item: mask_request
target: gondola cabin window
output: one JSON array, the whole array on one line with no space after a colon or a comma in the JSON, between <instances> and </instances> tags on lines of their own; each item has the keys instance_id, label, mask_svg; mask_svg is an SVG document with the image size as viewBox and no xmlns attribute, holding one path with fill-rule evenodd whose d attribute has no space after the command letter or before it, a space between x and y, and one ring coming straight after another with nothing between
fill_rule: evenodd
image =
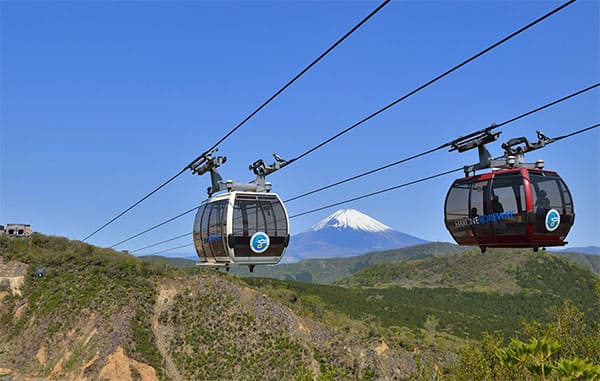
<instances>
[{"instance_id":1,"label":"gondola cabin window","mask_svg":"<svg viewBox=\"0 0 600 381\"><path fill-rule=\"evenodd\" d=\"M469 195L471 186L471 182L456 182L451 189L446 200L446 223L447 227L455 237L463 237L469 234L471 231L469 220L471 218L469 204Z\"/></svg>"},{"instance_id":2,"label":"gondola cabin window","mask_svg":"<svg viewBox=\"0 0 600 381\"><path fill-rule=\"evenodd\" d=\"M220 200L220 201L204 204L198 210L194 225L194 240L197 252L202 260L214 261L217 258L227 257L229 253L225 252L226 232L224 231L227 205L227 200Z\"/></svg>"},{"instance_id":3,"label":"gondola cabin window","mask_svg":"<svg viewBox=\"0 0 600 381\"><path fill-rule=\"evenodd\" d=\"M198 255L203 262L206 262L208 258L206 251L201 243L203 238L203 233L206 233L201 229L202 223L202 218L206 204L202 204L199 208L196 215L194 222L193 231L193 239L196 251Z\"/></svg>"},{"instance_id":4,"label":"gondola cabin window","mask_svg":"<svg viewBox=\"0 0 600 381\"><path fill-rule=\"evenodd\" d=\"M491 224L484 221L482 217L490 215L491 213L489 201L490 195L489 180L484 180L473 183L471 191L471 207L470 205L471 214L478 219L477 223L471 225L475 235L479 237L487 237L493 235Z\"/></svg>"},{"instance_id":5,"label":"gondola cabin window","mask_svg":"<svg viewBox=\"0 0 600 381\"><path fill-rule=\"evenodd\" d=\"M282 205L278 200L268 195L263 195L259 194L253 195L238 194L234 203L232 233L233 246L236 257L245 257L260 256L267 257L280 255L284 248L284 244L288 234L287 218ZM253 235L260 232L264 233L269 237L270 241L269 247L265 252L257 253L251 249L250 240Z\"/></svg>"},{"instance_id":6,"label":"gondola cabin window","mask_svg":"<svg viewBox=\"0 0 600 381\"><path fill-rule=\"evenodd\" d=\"M208 218L205 219L208 221L208 235L204 242L208 244L213 257L227 257L228 255L225 250L226 246L226 233L225 229L226 215L226 211L228 200L222 200L217 202L212 203L207 206L205 213L208 213Z\"/></svg>"},{"instance_id":7,"label":"gondola cabin window","mask_svg":"<svg viewBox=\"0 0 600 381\"><path fill-rule=\"evenodd\" d=\"M524 223L526 220L526 201L523 181L520 173L495 176L492 180L492 189L489 201L491 213L500 215L492 225L495 235L505 235L526 234L526 226Z\"/></svg>"},{"instance_id":8,"label":"gondola cabin window","mask_svg":"<svg viewBox=\"0 0 600 381\"><path fill-rule=\"evenodd\" d=\"M548 234L566 236L570 228L574 221L574 214L573 205L570 193L563 180L559 177L551 174L543 173L530 173L530 177L532 188L532 199L535 215L535 232L539 234ZM551 214L554 210L558 214L558 226L552 227Z\"/></svg>"}]
</instances>

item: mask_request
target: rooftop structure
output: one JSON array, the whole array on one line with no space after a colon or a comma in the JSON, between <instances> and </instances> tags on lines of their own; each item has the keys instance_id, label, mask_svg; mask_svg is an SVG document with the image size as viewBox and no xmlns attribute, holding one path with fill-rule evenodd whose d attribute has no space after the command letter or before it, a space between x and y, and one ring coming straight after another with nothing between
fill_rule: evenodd
<instances>
[{"instance_id":1,"label":"rooftop structure","mask_svg":"<svg viewBox=\"0 0 600 381\"><path fill-rule=\"evenodd\" d=\"M29 224L7 224L6 226L0 225L0 235L7 235L21 237L28 237L32 234L31 228Z\"/></svg>"}]
</instances>

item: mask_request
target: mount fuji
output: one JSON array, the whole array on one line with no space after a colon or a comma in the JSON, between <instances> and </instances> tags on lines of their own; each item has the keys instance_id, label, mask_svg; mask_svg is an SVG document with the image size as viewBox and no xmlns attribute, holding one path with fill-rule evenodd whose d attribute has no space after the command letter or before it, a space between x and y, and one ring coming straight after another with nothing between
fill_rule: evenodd
<instances>
[{"instance_id":1,"label":"mount fuji","mask_svg":"<svg viewBox=\"0 0 600 381\"><path fill-rule=\"evenodd\" d=\"M288 263L310 258L332 258L353 256L368 252L399 248L428 242L420 238L396 231L384 224L365 214L353 209L343 209L335 212L312 227L309 231L295 235L291 237L289 246L282 261Z\"/></svg>"}]
</instances>

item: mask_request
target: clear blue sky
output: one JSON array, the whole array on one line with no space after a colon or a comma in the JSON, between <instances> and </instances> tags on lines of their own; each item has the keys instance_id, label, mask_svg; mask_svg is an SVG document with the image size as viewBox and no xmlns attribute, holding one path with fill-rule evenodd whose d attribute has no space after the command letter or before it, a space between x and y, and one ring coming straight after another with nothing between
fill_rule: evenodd
<instances>
[{"instance_id":1,"label":"clear blue sky","mask_svg":"<svg viewBox=\"0 0 600 381\"><path fill-rule=\"evenodd\" d=\"M29 223L35 231L81 239L175 173L211 145L379 4L375 2L197 2L51 2L1 1L1 122L0 223ZM452 1L394 1L220 147L229 160L221 171L224 178L251 180L247 165L259 158L270 159L272 151L290 159L556 7L560 2ZM425 150L472 131L509 118L600 81L600 1L579 1L542 23L304 159L269 177L283 199ZM528 155L528 162L542 158L567 181L575 199L576 223L568 238L571 246L600 245L600 135L598 129ZM398 230L430 240L452 241L443 224L443 203L452 175L344 206L357 209ZM186 174L89 241L105 247L202 202L209 179ZM475 153L438 153L286 205L291 214L475 162ZM534 139L536 128L553 137L598 123L600 116L600 91L596 90L503 128L502 142L518 135ZM193 215L189 216L118 248L133 249L192 230ZM293 220L292 233L300 233L335 210L327 210ZM499 142L490 147L494 154L501 154ZM192 242L187 237L169 245Z\"/></svg>"}]
</instances>

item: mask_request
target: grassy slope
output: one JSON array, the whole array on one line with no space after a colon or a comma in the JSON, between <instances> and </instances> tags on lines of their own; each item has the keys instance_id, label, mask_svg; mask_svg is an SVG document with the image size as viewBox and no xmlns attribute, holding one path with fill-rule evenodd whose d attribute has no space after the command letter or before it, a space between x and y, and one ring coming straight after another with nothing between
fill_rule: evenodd
<instances>
[{"instance_id":1,"label":"grassy slope","mask_svg":"<svg viewBox=\"0 0 600 381\"><path fill-rule=\"evenodd\" d=\"M152 279L162 271L158 267L117 252L62 238L34 234L29 240L13 240L6 237L0 238L0 255L6 259L15 260L29 264L29 272L26 276L22 297L10 296L4 299L0 311L0 342L4 344L0 354L0 364L27 373L48 376L61 360L62 375L75 372L98 354L100 360L89 366L81 376L97 376L103 361L121 345L129 357L152 366L161 375L161 359L154 342L149 320L145 318L151 313L155 298L155 284ZM40 267L45 268L45 275L40 278L34 277L34 271ZM43 365L37 357L46 358Z\"/></svg>"},{"instance_id":2,"label":"grassy slope","mask_svg":"<svg viewBox=\"0 0 600 381\"><path fill-rule=\"evenodd\" d=\"M482 253L475 250L454 255L407 262L373 266L338 282L338 286L351 287L368 287L362 292L395 292L399 294L407 291L399 291L407 286L415 292L423 294L422 304L423 308L438 306L442 311L454 311L454 304L460 305L456 312L462 311L467 318L471 310L474 318L479 314L483 321L469 324L484 325L486 330L493 328L493 322L497 321L506 327L517 327L520 319L525 318L545 321L545 315L550 306L562 304L563 300L569 299L585 314L588 321L598 321L600 317L600 307L595 293L600 281L591 271L554 254L544 252L534 253L529 250L513 250L497 249ZM439 300L431 304L432 297L447 293L449 301ZM453 330L457 335L460 331Z\"/></svg>"},{"instance_id":3,"label":"grassy slope","mask_svg":"<svg viewBox=\"0 0 600 381\"><path fill-rule=\"evenodd\" d=\"M576 252L555 252L555 254L562 256L584 267L588 268L594 272L598 275L600 275L600 255L587 254Z\"/></svg>"},{"instance_id":4,"label":"grassy slope","mask_svg":"<svg viewBox=\"0 0 600 381\"><path fill-rule=\"evenodd\" d=\"M472 250L458 254L399 263L394 263L373 266L339 281L337 285L349 287L357 286L366 287L386 287L392 285L407 287L448 287L471 291L489 291L509 293L518 292L523 288L517 276L518 270L526 269L534 275L551 282L556 266L574 278L583 277L592 279L596 278L592 272L554 253L544 252L535 253L527 249L491 249L482 254L479 250ZM538 262L543 264L549 268L532 266ZM560 286L571 283L572 279L563 279L564 283Z\"/></svg>"},{"instance_id":5,"label":"grassy slope","mask_svg":"<svg viewBox=\"0 0 600 381\"><path fill-rule=\"evenodd\" d=\"M5 259L29 263L29 270L20 296L15 295L0 297L0 368L12 369L22 376L74 379L98 379L101 370L118 347L123 347L127 356L153 367L159 378L198 379L345 379L406 378L415 368L413 348L423 346L424 334L409 329L393 330L341 314L332 309L316 315L302 307L306 302L311 305L309 296L299 303L262 294L282 294L272 289L258 293L231 275L194 269L169 270L125 254L66 239L36 234L27 240L0 239L0 255ZM444 334L426 333L429 340L439 339L444 350L440 358L443 363L464 340ZM37 267L44 267L45 275L41 279L33 276ZM431 357L437 356L437 350L425 348L423 353Z\"/></svg>"},{"instance_id":6,"label":"grassy slope","mask_svg":"<svg viewBox=\"0 0 600 381\"><path fill-rule=\"evenodd\" d=\"M182 258L173 258L155 255L149 255L147 256L142 256L136 257L141 260L146 261L160 265L167 266L175 268L182 268L195 267L197 262L193 260Z\"/></svg>"},{"instance_id":7,"label":"grassy slope","mask_svg":"<svg viewBox=\"0 0 600 381\"><path fill-rule=\"evenodd\" d=\"M460 252L466 249L456 245L447 243L428 243L399 249L368 253L358 256L342 258L304 260L298 263L288 264L282 264L275 266L258 266L253 273L249 273L245 267L231 268L234 273L242 276L255 277L263 277L276 279L297 281L306 283L329 284L375 264L405 261L413 259L426 258Z\"/></svg>"},{"instance_id":8,"label":"grassy slope","mask_svg":"<svg viewBox=\"0 0 600 381\"><path fill-rule=\"evenodd\" d=\"M238 279L229 275L191 269L169 270L124 254L61 238L34 235L29 241L0 239L0 256L31 264L22 295L3 298L0 307L0 366L19 370L24 374L48 377L62 360L62 370L58 377L80 368L97 353L101 357L80 376L96 378L107 356L121 345L128 356L154 367L161 378L174 374L165 368L166 357L183 379L246 378L344 379L403 378L415 369L413 349L418 347L425 356L438 357L440 363L449 363L464 340L454 336L478 338L482 331L502 330L509 335L515 335L522 319L546 321L548 307L561 304L565 297L572 298L578 306L585 305L588 318L599 320L597 302L589 298L595 281L587 271L560 258L544 254L524 260L512 273L518 288L526 290L515 293L467 292L449 288L409 288L397 287L359 289L250 278ZM33 272L42 265L46 270L44 278L33 278ZM40 347L45 349L45 365L39 362ZM500 277L500 284L513 284ZM479 263L490 267L489 260ZM458 261L459 267L469 263Z\"/></svg>"},{"instance_id":9,"label":"grassy slope","mask_svg":"<svg viewBox=\"0 0 600 381\"><path fill-rule=\"evenodd\" d=\"M321 379L387 379L405 377L414 369L412 349L419 344L420 335L409 331L402 333L407 345L394 345L382 359L373 349L380 345L382 339L390 343L398 340L399 334L370 329L367 324L328 312L324 315L306 317L311 314L297 306L303 303L283 303L273 296L273 289L257 292L227 275L214 272L203 272L198 275L188 276L172 280L165 284L163 293L168 296L168 301L160 306L157 322L159 329L165 329L168 349L183 379L280 379L311 380L317 376ZM457 338L453 338L455 346L464 343ZM389 364L405 364L400 367Z\"/></svg>"},{"instance_id":10,"label":"grassy slope","mask_svg":"<svg viewBox=\"0 0 600 381\"><path fill-rule=\"evenodd\" d=\"M454 255L399 263L394 263L373 266L337 282L341 286L385 287L391 285L397 285L405 287L446 287L472 291L487 291L510 292L520 291L515 276L516 269L524 264L533 253L529 250L489 250L485 254L476 249Z\"/></svg>"}]
</instances>

